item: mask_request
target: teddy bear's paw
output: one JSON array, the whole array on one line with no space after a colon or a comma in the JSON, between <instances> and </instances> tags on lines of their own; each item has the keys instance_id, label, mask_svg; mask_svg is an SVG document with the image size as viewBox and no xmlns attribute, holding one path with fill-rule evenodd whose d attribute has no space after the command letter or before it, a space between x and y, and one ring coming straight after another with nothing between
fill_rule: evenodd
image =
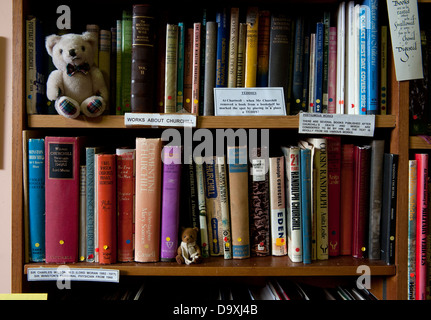
<instances>
[{"instance_id":1,"label":"teddy bear's paw","mask_svg":"<svg viewBox=\"0 0 431 320\"><path fill-rule=\"evenodd\" d=\"M78 102L71 98L64 96L61 97L55 101L55 108L58 114L59 114L67 118L76 118L80 113L79 105Z\"/></svg>"},{"instance_id":2,"label":"teddy bear's paw","mask_svg":"<svg viewBox=\"0 0 431 320\"><path fill-rule=\"evenodd\" d=\"M81 111L88 117L97 117L101 115L104 112L105 108L105 102L102 97L95 96L93 97L88 98L82 102L81 107Z\"/></svg>"}]
</instances>

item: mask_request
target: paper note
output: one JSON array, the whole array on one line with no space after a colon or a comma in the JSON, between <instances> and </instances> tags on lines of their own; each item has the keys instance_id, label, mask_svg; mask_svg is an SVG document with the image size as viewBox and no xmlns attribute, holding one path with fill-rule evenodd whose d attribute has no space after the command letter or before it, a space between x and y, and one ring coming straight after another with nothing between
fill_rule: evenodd
<instances>
[{"instance_id":1,"label":"paper note","mask_svg":"<svg viewBox=\"0 0 431 320\"><path fill-rule=\"evenodd\" d=\"M388 9L390 29L397 81L419 79L423 79L422 59L418 9L417 0L387 0L387 5Z\"/></svg>"}]
</instances>

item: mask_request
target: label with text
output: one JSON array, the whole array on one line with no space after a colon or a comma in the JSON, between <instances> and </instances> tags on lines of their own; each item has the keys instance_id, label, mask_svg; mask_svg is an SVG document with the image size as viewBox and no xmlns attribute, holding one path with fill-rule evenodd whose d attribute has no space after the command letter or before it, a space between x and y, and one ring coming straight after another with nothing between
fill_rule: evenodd
<instances>
[{"instance_id":1,"label":"label with text","mask_svg":"<svg viewBox=\"0 0 431 320\"><path fill-rule=\"evenodd\" d=\"M141 126L164 127L196 127L196 115L192 114L180 114L168 113L164 114L154 113L125 113L124 120L126 126Z\"/></svg>"},{"instance_id":2,"label":"label with text","mask_svg":"<svg viewBox=\"0 0 431 320\"><path fill-rule=\"evenodd\" d=\"M60 267L56 268L28 268L27 273L27 281L55 281L59 280L80 281L107 282L119 283L119 270L111 269L78 268L63 268Z\"/></svg>"}]
</instances>

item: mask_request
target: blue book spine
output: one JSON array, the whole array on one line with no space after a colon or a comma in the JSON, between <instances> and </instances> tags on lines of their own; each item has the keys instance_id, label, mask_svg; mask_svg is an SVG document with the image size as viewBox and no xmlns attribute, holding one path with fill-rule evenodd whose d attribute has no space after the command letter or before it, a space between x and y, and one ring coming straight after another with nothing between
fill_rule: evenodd
<instances>
[{"instance_id":1,"label":"blue book spine","mask_svg":"<svg viewBox=\"0 0 431 320\"><path fill-rule=\"evenodd\" d=\"M95 195L94 184L95 179L94 172L94 157L97 149L90 147L86 148L86 168L87 166L86 175L86 204L87 208L86 215L87 220L86 221L86 260L88 262L95 262L95 255L94 232L94 218L95 210L94 199Z\"/></svg>"},{"instance_id":2,"label":"blue book spine","mask_svg":"<svg viewBox=\"0 0 431 320\"><path fill-rule=\"evenodd\" d=\"M367 50L367 6L361 6L359 10L359 114L364 115L367 113Z\"/></svg>"},{"instance_id":3,"label":"blue book spine","mask_svg":"<svg viewBox=\"0 0 431 320\"><path fill-rule=\"evenodd\" d=\"M300 149L300 173L301 177L300 181L301 193L301 212L303 232L302 240L303 244L303 263L307 264L311 263L311 243L312 239L311 224L311 172L312 168L311 159L311 149Z\"/></svg>"},{"instance_id":4,"label":"blue book spine","mask_svg":"<svg viewBox=\"0 0 431 320\"><path fill-rule=\"evenodd\" d=\"M367 42L366 46L367 50L367 99L366 114L378 114L379 92L379 28L378 24L379 6L379 0L364 0L363 5L366 9L367 15Z\"/></svg>"},{"instance_id":5,"label":"blue book spine","mask_svg":"<svg viewBox=\"0 0 431 320\"><path fill-rule=\"evenodd\" d=\"M33 262L41 262L45 260L45 162L44 139L28 139L28 183L29 205L29 229L30 251L30 260Z\"/></svg>"},{"instance_id":6,"label":"blue book spine","mask_svg":"<svg viewBox=\"0 0 431 320\"><path fill-rule=\"evenodd\" d=\"M216 16L217 28L217 41L216 64L216 87L227 87L227 72L228 50L228 36L227 13L227 9L223 8L222 10L217 12Z\"/></svg>"},{"instance_id":7,"label":"blue book spine","mask_svg":"<svg viewBox=\"0 0 431 320\"><path fill-rule=\"evenodd\" d=\"M316 60L315 77L315 86L314 105L315 105L314 109L316 113L322 113L323 93L323 63L324 31L324 24L320 22L316 24L316 46L315 50L316 54L315 62Z\"/></svg>"}]
</instances>

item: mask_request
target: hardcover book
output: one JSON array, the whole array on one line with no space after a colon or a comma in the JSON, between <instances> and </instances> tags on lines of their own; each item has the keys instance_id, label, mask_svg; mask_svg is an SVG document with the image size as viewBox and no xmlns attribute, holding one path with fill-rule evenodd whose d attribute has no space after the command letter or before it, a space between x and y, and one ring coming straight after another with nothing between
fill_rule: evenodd
<instances>
[{"instance_id":1,"label":"hardcover book","mask_svg":"<svg viewBox=\"0 0 431 320\"><path fill-rule=\"evenodd\" d=\"M79 188L80 192L80 197L79 201L80 201L79 224L79 233L78 256L78 261L86 261L86 165L80 165L80 184Z\"/></svg>"},{"instance_id":2,"label":"hardcover book","mask_svg":"<svg viewBox=\"0 0 431 320\"><path fill-rule=\"evenodd\" d=\"M209 257L209 241L207 223L206 201L205 192L205 186L204 163L202 157L196 157L195 160L196 182L196 186L198 202L199 212L200 236L200 245L203 258Z\"/></svg>"},{"instance_id":3,"label":"hardcover book","mask_svg":"<svg viewBox=\"0 0 431 320\"><path fill-rule=\"evenodd\" d=\"M45 222L45 231L46 263L65 263L78 261L78 228L79 206L79 182L80 148L80 139L77 137L59 137L47 136L45 139L45 194L46 203Z\"/></svg>"},{"instance_id":4,"label":"hardcover book","mask_svg":"<svg viewBox=\"0 0 431 320\"><path fill-rule=\"evenodd\" d=\"M258 42L257 63L256 86L259 87L268 87L269 58L270 38L271 19L271 15L269 10L259 10L259 15Z\"/></svg>"},{"instance_id":5,"label":"hardcover book","mask_svg":"<svg viewBox=\"0 0 431 320\"><path fill-rule=\"evenodd\" d=\"M228 59L228 80L227 87L236 87L237 77L238 48L239 32L239 11L240 11L238 7L232 7L230 10L230 21L229 36Z\"/></svg>"},{"instance_id":6,"label":"hardcover book","mask_svg":"<svg viewBox=\"0 0 431 320\"><path fill-rule=\"evenodd\" d=\"M300 152L300 173L301 179L300 183L301 193L301 212L302 234L303 256L303 263L307 264L311 263L312 257L311 247L312 237L312 189L311 185L313 172L312 169L312 163L311 150L304 144L304 140L299 142Z\"/></svg>"},{"instance_id":7,"label":"hardcover book","mask_svg":"<svg viewBox=\"0 0 431 320\"><path fill-rule=\"evenodd\" d=\"M340 255L351 255L352 251L352 224L353 214L354 170L354 144L342 144L341 161L341 190L343 190L343 195L341 198L340 210L341 208L340 221L340 239L341 243L340 250Z\"/></svg>"},{"instance_id":8,"label":"hardcover book","mask_svg":"<svg viewBox=\"0 0 431 320\"><path fill-rule=\"evenodd\" d=\"M205 57L204 90L204 102L203 115L214 115L214 89L216 86L216 64L217 42L217 23L212 21L208 21L206 25L206 41L205 43L206 47L205 51L206 59Z\"/></svg>"},{"instance_id":9,"label":"hardcover book","mask_svg":"<svg viewBox=\"0 0 431 320\"><path fill-rule=\"evenodd\" d=\"M222 222L222 235L223 253L224 259L232 259L232 248L231 231L230 220L229 197L229 190L228 185L226 165L225 156L216 156L216 169L218 172L220 192L220 202Z\"/></svg>"},{"instance_id":10,"label":"hardcover book","mask_svg":"<svg viewBox=\"0 0 431 320\"><path fill-rule=\"evenodd\" d=\"M121 88L122 92L121 96L122 100L121 103L121 115L127 112L131 112L131 81L132 49L132 12L124 10L122 14L122 29L121 68Z\"/></svg>"},{"instance_id":11,"label":"hardcover book","mask_svg":"<svg viewBox=\"0 0 431 320\"><path fill-rule=\"evenodd\" d=\"M257 60L258 48L258 41L259 19L259 9L256 7L250 7L247 9L246 20L247 26L246 39L245 62L245 87L256 87Z\"/></svg>"},{"instance_id":12,"label":"hardcover book","mask_svg":"<svg viewBox=\"0 0 431 320\"><path fill-rule=\"evenodd\" d=\"M229 31L228 24L228 17L227 8L223 8L216 12L217 31L216 56L216 81L215 83L216 87L227 87L228 73L227 75L228 69L228 31Z\"/></svg>"},{"instance_id":13,"label":"hardcover book","mask_svg":"<svg viewBox=\"0 0 431 320\"><path fill-rule=\"evenodd\" d=\"M177 110L177 71L178 67L177 63L178 53L178 25L174 24L167 24L166 29L166 53L165 60L165 84L164 107L164 113L175 113Z\"/></svg>"},{"instance_id":14,"label":"hardcover book","mask_svg":"<svg viewBox=\"0 0 431 320\"><path fill-rule=\"evenodd\" d=\"M239 26L238 44L237 63L237 70L236 87L244 87L245 83L245 71L246 65L245 67L246 51L246 44L247 24L245 23L240 23Z\"/></svg>"},{"instance_id":15,"label":"hardcover book","mask_svg":"<svg viewBox=\"0 0 431 320\"><path fill-rule=\"evenodd\" d=\"M193 23L193 49L192 54L193 52L192 61L192 94L191 109L191 113L197 114L199 113L200 95L200 84L201 46L201 35L202 23Z\"/></svg>"},{"instance_id":16,"label":"hardcover book","mask_svg":"<svg viewBox=\"0 0 431 320\"><path fill-rule=\"evenodd\" d=\"M294 50L292 77L292 90L293 114L297 114L301 110L305 111L303 104L307 103L302 100L303 96L303 92L304 64L305 64L304 57L305 35L305 21L304 17L300 16L295 19L295 24L294 45ZM271 62L270 66L274 67ZM288 59L283 59L284 62Z\"/></svg>"},{"instance_id":17,"label":"hardcover book","mask_svg":"<svg viewBox=\"0 0 431 320\"><path fill-rule=\"evenodd\" d=\"M417 160L409 160L409 197L408 204L409 208L408 229L408 240L407 263L407 288L408 292L407 296L409 300L415 300L416 274L416 210L417 202L416 204L417 190Z\"/></svg>"},{"instance_id":18,"label":"hardcover book","mask_svg":"<svg viewBox=\"0 0 431 320\"><path fill-rule=\"evenodd\" d=\"M336 102L336 113L340 114L344 113L345 78L345 27L346 23L345 18L346 3L344 2L340 2L337 13L337 75Z\"/></svg>"}]
</instances>

